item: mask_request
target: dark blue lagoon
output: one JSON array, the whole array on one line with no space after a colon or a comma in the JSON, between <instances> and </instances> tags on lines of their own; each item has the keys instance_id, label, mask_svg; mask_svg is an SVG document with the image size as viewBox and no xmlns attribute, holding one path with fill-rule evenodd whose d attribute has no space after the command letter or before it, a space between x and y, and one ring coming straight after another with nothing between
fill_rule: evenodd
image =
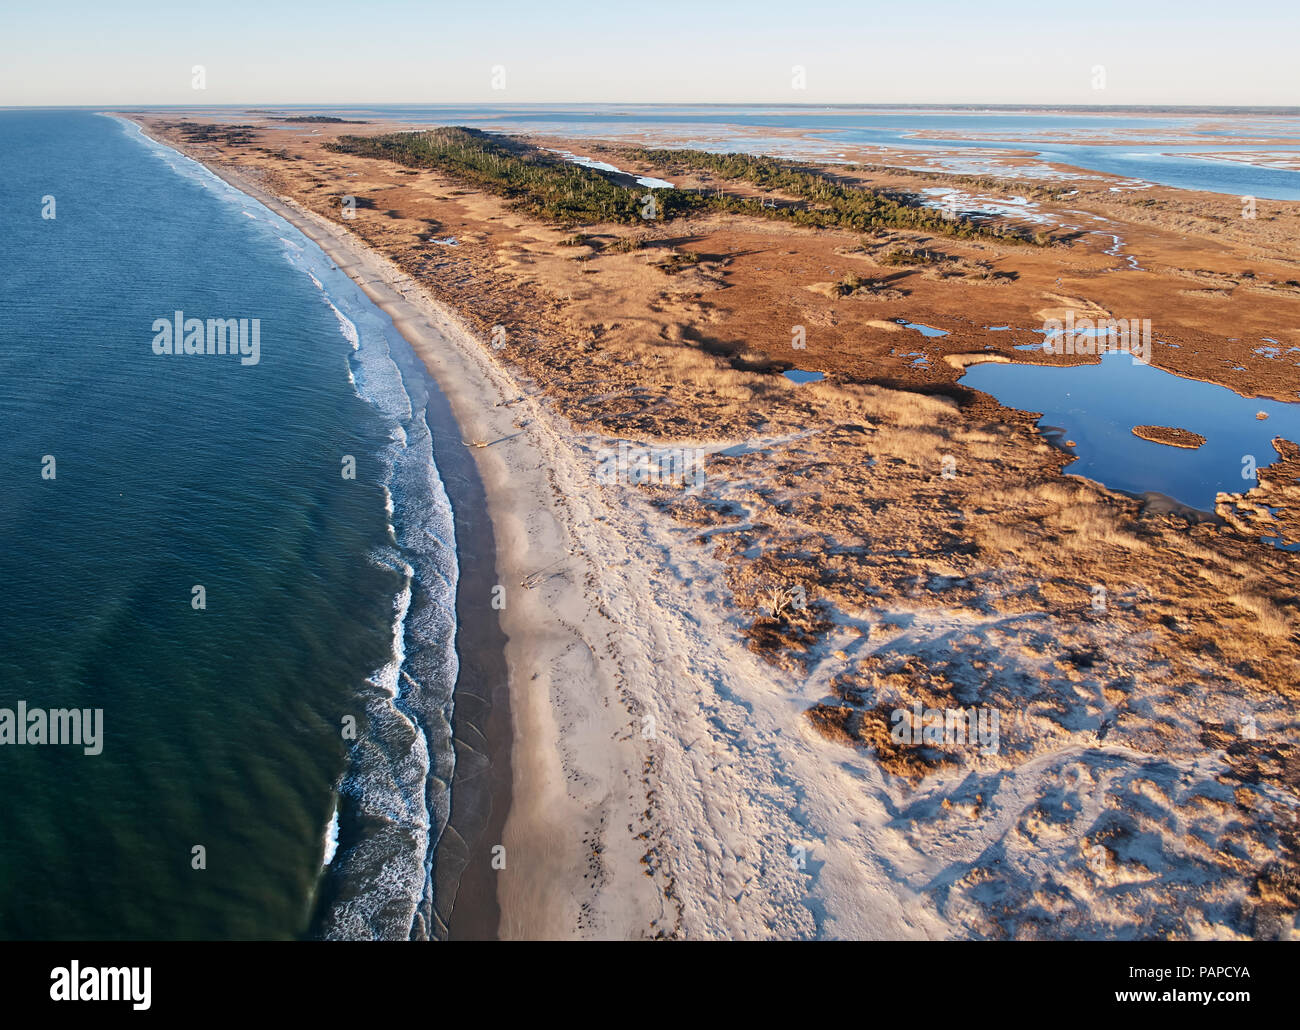
<instances>
[{"instance_id":1,"label":"dark blue lagoon","mask_svg":"<svg viewBox=\"0 0 1300 1030\"><path fill-rule=\"evenodd\" d=\"M431 452L427 390L390 321L305 237L255 202L121 120L86 113L0 113L0 167L6 240L0 255L0 525L0 798L0 938L291 938L311 935L402 938L430 933L433 849L447 816L457 568L450 510ZM4 738L4 711L103 711L97 749ZM173 354L161 340L181 326Z\"/></svg>"},{"instance_id":2,"label":"dark blue lagoon","mask_svg":"<svg viewBox=\"0 0 1300 1030\"><path fill-rule=\"evenodd\" d=\"M1068 366L981 362L968 368L960 383L989 394L1008 407L1043 413L1039 426L1058 428L1078 458L1064 470L1130 493L1159 492L1197 510L1213 511L1217 492L1241 492L1254 487L1253 470L1278 460L1271 441L1278 436L1300 443L1300 404L1244 397L1222 386L1181 377L1133 359L1126 353L1108 352L1099 363ZM1196 450L1157 443L1136 437L1131 429L1142 424L1187 429L1206 437L1206 443Z\"/></svg>"}]
</instances>

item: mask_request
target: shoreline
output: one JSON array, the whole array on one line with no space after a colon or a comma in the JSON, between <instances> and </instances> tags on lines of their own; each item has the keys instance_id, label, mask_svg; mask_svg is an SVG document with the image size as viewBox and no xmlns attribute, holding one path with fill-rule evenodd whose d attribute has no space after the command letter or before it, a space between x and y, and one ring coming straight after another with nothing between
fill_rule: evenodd
<instances>
[{"instance_id":1,"label":"shoreline","mask_svg":"<svg viewBox=\"0 0 1300 1030\"><path fill-rule=\"evenodd\" d=\"M462 578L456 599L457 625L454 643L461 664L455 689L452 722L456 760L449 821L435 848L435 924L447 938L491 939L499 935L502 918L497 887L489 873L490 847L499 841L511 806L512 739L508 688L492 690L487 680L507 668L503 650L505 637L495 618L490 628L465 617L492 610L483 603L475 613L468 598L475 592L488 599L498 569L511 567L494 543L492 528L501 517L473 459L459 441L468 435L453 409L444 375L438 376L426 358L430 339L413 328L401 294L376 279L374 266L340 240L326 236L297 210L245 179L205 164L216 176L278 213L316 243L337 266L352 278L375 305L391 317L438 392L429 402L443 410L430 413L436 463L450 496L457 528L457 556ZM467 760L477 751L464 740L466 728L483 743L487 769L467 770ZM461 817L467 808L480 817L478 826L465 826ZM465 504L467 492L477 494L482 506ZM487 527L473 525L474 514L488 516ZM474 554L478 538L485 536L485 554ZM448 886L454 887L450 910L444 902ZM464 794L472 778L475 782L473 800ZM455 461L453 447L459 448L465 460ZM458 876L449 876L454 861Z\"/></svg>"},{"instance_id":2,"label":"shoreline","mask_svg":"<svg viewBox=\"0 0 1300 1030\"><path fill-rule=\"evenodd\" d=\"M504 636L495 619L489 626L466 620L472 593L490 596L500 555L494 541L491 505L474 461L457 439L464 436L445 389L421 352L427 341L403 326L396 305L400 297L354 269L371 270L363 255L349 252L344 241L328 238L299 211L245 178L199 160L208 171L293 224L359 285L375 306L389 315L423 367L432 387L428 415L433 437L435 462L452 503L461 578L456 597L457 623L454 645L460 662L452 721L456 759L450 817L435 850L435 924L446 938L492 939L500 929L501 915L495 884L481 874L487 863L473 863L474 852L499 839L511 805L511 736L508 686L490 686L494 678L505 684ZM150 133L147 127L130 119L147 137L174 150L178 148ZM460 816L468 806L477 825L466 826ZM463 739L467 728L483 747L475 748ZM479 769L468 770L466 758L480 757ZM473 799L467 807L465 791L473 781ZM477 513L490 516L486 525L475 524ZM450 910L441 902L452 886ZM456 878L447 876L452 860L456 862Z\"/></svg>"},{"instance_id":3,"label":"shoreline","mask_svg":"<svg viewBox=\"0 0 1300 1030\"><path fill-rule=\"evenodd\" d=\"M490 596L496 580L497 548L483 487L445 396L433 381L425 416L431 429L434 461L452 506L459 569L454 643L459 667L453 695L454 705L451 721L455 766L450 786L450 816L434 852L434 918L440 939L494 939L501 923L495 883L485 862L473 860L483 847L500 840L511 799L511 737L505 638L497 618L482 618L481 598ZM412 360L424 364L415 353Z\"/></svg>"},{"instance_id":4,"label":"shoreline","mask_svg":"<svg viewBox=\"0 0 1300 1030\"><path fill-rule=\"evenodd\" d=\"M602 668L606 662L574 627L591 607L580 580L552 570L581 548L568 546L574 523L553 474L557 467L572 472L574 454L548 412L490 356L453 313L436 302L388 258L338 226L223 166L212 164L158 136L131 118L148 137L186 155L291 223L315 243L393 321L440 392L475 468L494 539L496 582L506 588L505 610L493 612L490 593L481 598L479 610L500 616L510 686L498 692L483 737L495 747L491 815L478 846L469 848L461 886L470 890L447 919L449 937L484 937L497 905L497 938L568 938L584 930L612 938L646 932L660 901L643 874L633 904L641 915L627 920L622 912L594 927L577 896L587 849L604 850L603 827L612 823L605 812L593 822L591 808L565 789L575 774L565 768L560 724L548 697L527 690L548 664L558 671L577 644ZM607 807L625 790L638 763L618 761L597 743L625 729L610 703L609 677L592 668L586 682L562 684L593 716L600 729L582 749L610 781L596 786ZM633 819L641 807L621 798L619 820ZM506 868L494 871L492 849L499 843L505 847ZM457 607L461 618L474 609L461 593ZM434 447L440 468L452 441ZM515 415L518 402L526 402L527 420ZM458 620L457 641L461 641L467 623ZM437 849L440 857L449 836L445 831ZM462 713L459 679L455 707ZM642 872L635 858L629 868Z\"/></svg>"}]
</instances>

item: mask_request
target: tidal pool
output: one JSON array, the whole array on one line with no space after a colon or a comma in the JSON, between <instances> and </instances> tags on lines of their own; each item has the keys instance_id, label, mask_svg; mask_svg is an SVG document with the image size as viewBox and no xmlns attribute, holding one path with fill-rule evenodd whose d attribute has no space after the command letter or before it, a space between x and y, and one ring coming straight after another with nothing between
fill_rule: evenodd
<instances>
[{"instance_id":1,"label":"tidal pool","mask_svg":"<svg viewBox=\"0 0 1300 1030\"><path fill-rule=\"evenodd\" d=\"M947 330L946 330L919 323L910 322L904 319L895 319L896 322L906 328L919 332L924 336L928 338L937 338L949 335Z\"/></svg>"},{"instance_id":2,"label":"tidal pool","mask_svg":"<svg viewBox=\"0 0 1300 1030\"><path fill-rule=\"evenodd\" d=\"M1300 443L1300 404L1242 396L1222 386L1181 377L1134 360L1127 353L1105 353L1099 364L1067 366L985 363L969 366L960 383L990 394L1006 406L1043 413L1038 426L1072 444L1076 459L1064 470L1127 493L1159 492L1197 510L1213 511L1216 493L1249 490L1256 481L1243 475L1278 460L1270 440L1279 436ZM1187 429L1206 437L1206 443L1194 450L1155 443L1133 436L1132 427L1145 424Z\"/></svg>"}]
</instances>

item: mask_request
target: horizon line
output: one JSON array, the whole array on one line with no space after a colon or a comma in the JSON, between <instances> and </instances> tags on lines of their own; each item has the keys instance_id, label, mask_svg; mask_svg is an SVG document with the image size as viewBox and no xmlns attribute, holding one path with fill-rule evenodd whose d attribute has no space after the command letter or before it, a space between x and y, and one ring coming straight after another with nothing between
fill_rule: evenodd
<instances>
[{"instance_id":1,"label":"horizon line","mask_svg":"<svg viewBox=\"0 0 1300 1030\"><path fill-rule=\"evenodd\" d=\"M262 101L184 104L178 103L149 104L131 103L68 103L0 105L0 111L37 110L181 110L329 109L452 107L525 108L568 107L678 107L682 108L739 107L773 108L906 110L1091 111L1175 111L1189 113L1255 113L1300 114L1300 105L1131 103L1125 104L932 102L766 101L733 101L721 100L699 101L581 101L561 100L515 101L458 100L454 101L381 101L287 102Z\"/></svg>"}]
</instances>

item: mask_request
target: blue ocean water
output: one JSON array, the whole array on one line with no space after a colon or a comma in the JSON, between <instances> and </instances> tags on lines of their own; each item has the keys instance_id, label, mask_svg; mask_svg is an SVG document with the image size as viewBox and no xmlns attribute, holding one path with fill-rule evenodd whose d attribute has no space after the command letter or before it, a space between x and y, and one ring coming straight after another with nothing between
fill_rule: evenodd
<instances>
[{"instance_id":1,"label":"blue ocean water","mask_svg":"<svg viewBox=\"0 0 1300 1030\"><path fill-rule=\"evenodd\" d=\"M193 162L145 138L128 121L82 112L0 112L0 183L6 244L0 257L0 707L103 709L102 749L0 742L0 938L183 938L400 937L430 933L434 848L448 809L457 568L451 511L431 453L427 390L390 320L303 235ZM184 318L258 320L260 348L252 354L155 354L156 322Z\"/></svg>"},{"instance_id":2,"label":"blue ocean water","mask_svg":"<svg viewBox=\"0 0 1300 1030\"><path fill-rule=\"evenodd\" d=\"M383 119L429 125L466 124L509 131L614 138L650 131L679 145L718 151L756 151L834 160L838 151L853 144L968 151L974 160L989 150L1013 148L1031 151L1041 160L1186 189L1270 199L1300 200L1300 172L1205 157L1204 153L1240 153L1244 161L1252 151L1284 152L1300 150L1293 144L1242 145L1233 141L1248 137L1283 141L1300 137L1300 116L1150 115L1043 112L896 110L845 106L719 105L410 105L276 108L275 110L325 112L358 119ZM1195 132L1216 139L1212 145L1169 145L1120 142L1117 135L1132 130ZM959 138L928 141L917 135L924 132L958 133ZM1070 141L1113 137L1118 141L1111 146ZM1034 142L1048 132L1060 142ZM311 132L311 127L286 126L286 131Z\"/></svg>"}]
</instances>

